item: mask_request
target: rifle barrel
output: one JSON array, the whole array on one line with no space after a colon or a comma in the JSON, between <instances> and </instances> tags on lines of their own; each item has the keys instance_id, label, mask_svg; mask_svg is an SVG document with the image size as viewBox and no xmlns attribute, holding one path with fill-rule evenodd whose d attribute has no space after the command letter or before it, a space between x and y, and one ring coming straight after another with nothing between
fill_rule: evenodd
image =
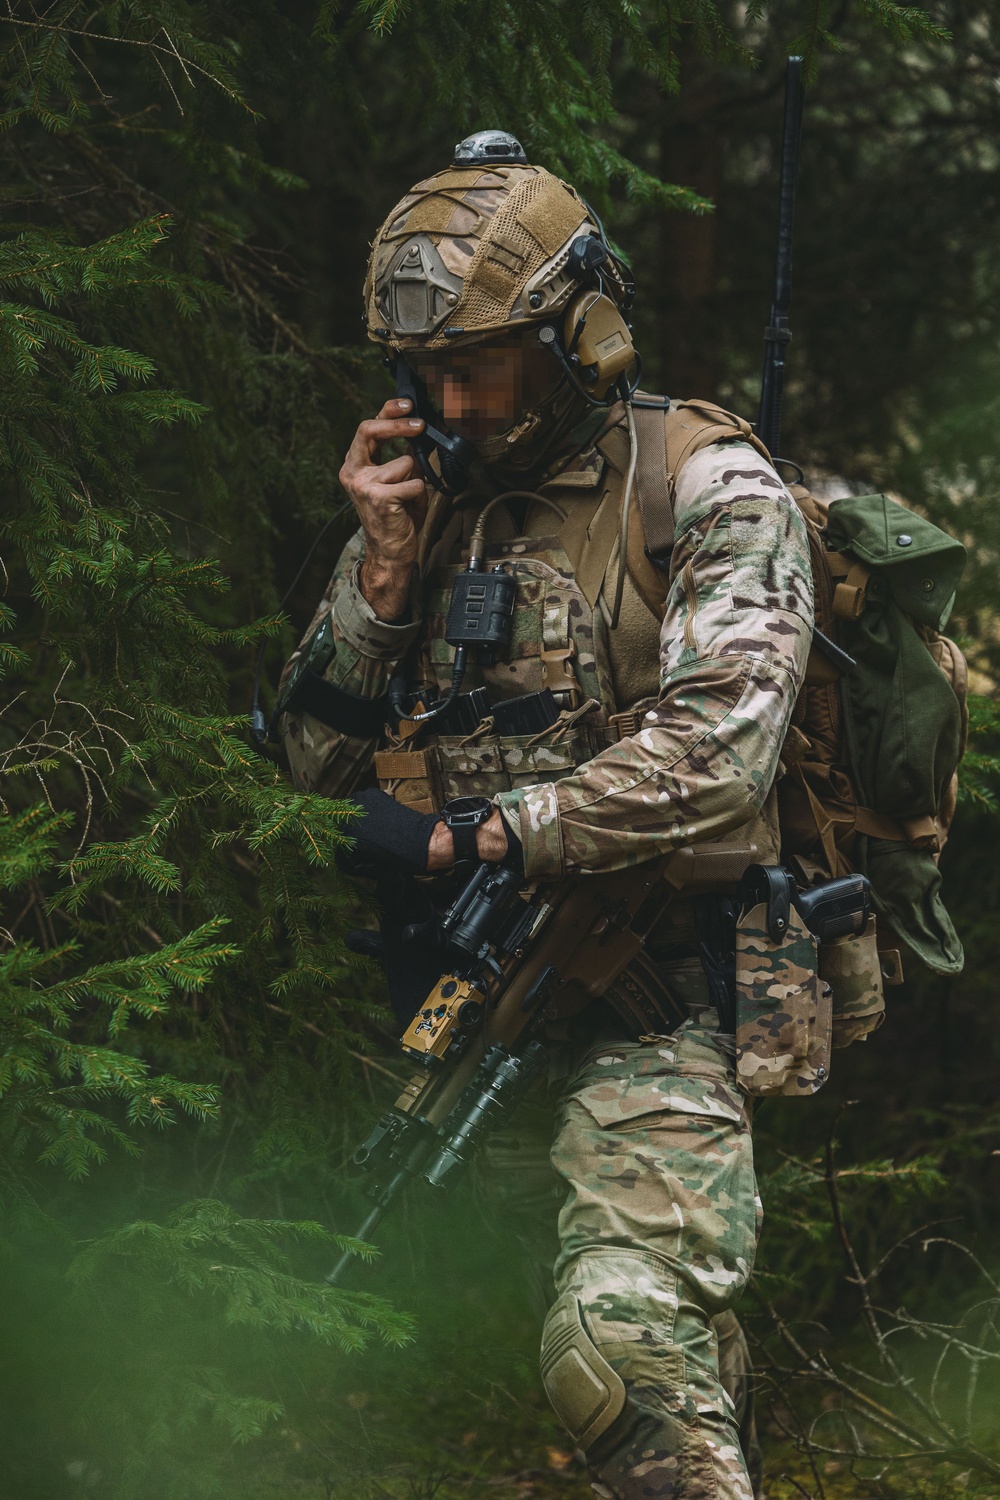
<instances>
[{"instance_id":1,"label":"rifle barrel","mask_svg":"<svg viewBox=\"0 0 1000 1500\"><path fill-rule=\"evenodd\" d=\"M779 228L774 287L769 325L765 331L765 352L757 433L773 456L780 452L781 417L786 365L786 347L790 339L789 314L792 284L792 248L795 200L803 110L802 57L792 56L787 59L779 202Z\"/></svg>"},{"instance_id":2,"label":"rifle barrel","mask_svg":"<svg viewBox=\"0 0 1000 1500\"><path fill-rule=\"evenodd\" d=\"M390 1200L383 1202L377 1203L360 1226L353 1237L357 1240L367 1241L373 1230L379 1225ZM332 1271L324 1278L326 1285L336 1285L349 1264L356 1258L353 1250L345 1250Z\"/></svg>"}]
</instances>

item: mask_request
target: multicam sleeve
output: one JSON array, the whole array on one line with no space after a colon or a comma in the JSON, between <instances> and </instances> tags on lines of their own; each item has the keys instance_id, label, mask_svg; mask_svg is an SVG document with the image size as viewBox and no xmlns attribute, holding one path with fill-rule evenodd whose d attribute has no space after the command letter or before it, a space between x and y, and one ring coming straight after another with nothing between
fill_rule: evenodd
<instances>
[{"instance_id":1,"label":"multicam sleeve","mask_svg":"<svg viewBox=\"0 0 1000 1500\"><path fill-rule=\"evenodd\" d=\"M527 877L537 879L625 867L705 839L723 837L754 817L772 786L792 708L803 678L813 624L811 569L806 528L797 508L773 469L748 444L727 442L706 447L686 462L678 478L675 511L677 532L660 647L661 685L659 700L636 734L596 756L569 778L503 793L498 800L503 815L522 843Z\"/></svg>"},{"instance_id":2,"label":"multicam sleeve","mask_svg":"<svg viewBox=\"0 0 1000 1500\"><path fill-rule=\"evenodd\" d=\"M323 674L328 682L359 698L377 698L386 693L390 677L421 627L415 613L411 624L393 624L377 619L361 592L358 577L364 554L363 532L359 531L346 546L303 640L284 668L282 683L293 669L303 650L328 614L331 619L335 653ZM376 741L341 733L305 713L287 713L283 719L283 737L295 787L333 797L348 795L369 778Z\"/></svg>"}]
</instances>

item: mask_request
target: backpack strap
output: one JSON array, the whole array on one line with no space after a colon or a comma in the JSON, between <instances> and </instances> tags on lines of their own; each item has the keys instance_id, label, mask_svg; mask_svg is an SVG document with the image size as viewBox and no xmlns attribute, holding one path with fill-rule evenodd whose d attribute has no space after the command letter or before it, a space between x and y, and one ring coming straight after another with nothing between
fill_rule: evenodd
<instances>
[{"instance_id":1,"label":"backpack strap","mask_svg":"<svg viewBox=\"0 0 1000 1500\"><path fill-rule=\"evenodd\" d=\"M943 846L944 835L939 819L928 815L912 819L898 820L859 804L855 813L855 829L859 833L886 841L906 843L912 847L938 853Z\"/></svg>"},{"instance_id":2,"label":"backpack strap","mask_svg":"<svg viewBox=\"0 0 1000 1500\"><path fill-rule=\"evenodd\" d=\"M638 445L638 452L635 481L635 497L638 507L645 556L655 563L660 558L669 559L675 532L672 498L672 474L668 468L667 445L667 424L671 408L669 398L648 395L637 392L632 402Z\"/></svg>"},{"instance_id":3,"label":"backpack strap","mask_svg":"<svg viewBox=\"0 0 1000 1500\"><path fill-rule=\"evenodd\" d=\"M674 511L677 479L686 460L703 448L722 440L747 442L767 460L770 456L745 420L708 401L671 402L665 397L637 391L632 399L638 449L634 492L635 511L628 529L627 567L633 586L652 615L659 620L663 617L669 582L670 557L675 533ZM607 497L596 518L588 517L584 536L579 537L579 556L575 559L587 599L596 598L614 556L629 452L624 414L597 440L597 447L610 466Z\"/></svg>"},{"instance_id":4,"label":"backpack strap","mask_svg":"<svg viewBox=\"0 0 1000 1500\"><path fill-rule=\"evenodd\" d=\"M632 403L638 443L635 494L640 525L630 527L627 566L634 585L650 612L662 618L667 593L670 557L675 535L676 481L687 459L703 448L720 441L741 441L749 443L767 460L770 456L746 420L709 401L672 402L668 398L636 391Z\"/></svg>"},{"instance_id":5,"label":"backpack strap","mask_svg":"<svg viewBox=\"0 0 1000 1500\"><path fill-rule=\"evenodd\" d=\"M633 584L649 611L659 620L663 616L669 583L669 560L674 538L674 514L665 438L665 420L669 414L669 398L644 397L641 405L637 397L632 401L638 448L634 494L637 512L629 528L626 565Z\"/></svg>"}]
</instances>

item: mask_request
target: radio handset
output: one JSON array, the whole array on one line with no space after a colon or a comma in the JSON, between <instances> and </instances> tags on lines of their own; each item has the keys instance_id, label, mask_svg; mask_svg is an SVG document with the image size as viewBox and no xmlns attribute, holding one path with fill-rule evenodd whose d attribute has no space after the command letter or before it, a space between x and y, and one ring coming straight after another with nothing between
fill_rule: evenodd
<instances>
[{"instance_id":1,"label":"radio handset","mask_svg":"<svg viewBox=\"0 0 1000 1500\"><path fill-rule=\"evenodd\" d=\"M424 433L411 440L425 480L431 487L455 494L466 486L468 472L476 457L475 447L465 439L444 429L440 417L433 406L424 383L401 355L397 356L393 367L397 398L410 401L414 414L425 421ZM429 461L435 449L439 453L440 475L436 472Z\"/></svg>"}]
</instances>

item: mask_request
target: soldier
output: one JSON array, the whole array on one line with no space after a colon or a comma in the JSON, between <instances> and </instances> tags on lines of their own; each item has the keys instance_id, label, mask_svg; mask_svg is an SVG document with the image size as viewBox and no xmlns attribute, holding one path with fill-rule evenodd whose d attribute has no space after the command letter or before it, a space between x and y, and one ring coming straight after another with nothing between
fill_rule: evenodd
<instances>
[{"instance_id":1,"label":"soldier","mask_svg":"<svg viewBox=\"0 0 1000 1500\"><path fill-rule=\"evenodd\" d=\"M807 533L797 508L746 423L704 403L672 406L629 385L631 274L609 247L597 217L573 188L527 161L519 143L501 132L482 132L459 145L453 167L417 184L392 211L375 238L365 290L367 329L395 366L398 395L358 428L339 477L360 518L287 677L305 652L315 668L284 721L288 757L298 787L362 802L358 844L446 886L456 859L514 863L530 882L585 878L669 854L676 895L652 941L606 995L551 1036L562 1073L551 1167L499 1140L493 1154L521 1170L511 1200L552 1202L544 1174L556 1169L563 1205L540 1363L552 1406L586 1455L596 1495L750 1500L760 1480L742 1334L731 1309L750 1276L759 1224L747 1099L735 1084L733 1027L713 936L713 913L749 863L779 860L774 787L781 749L808 655L814 609ZM515 582L509 638L474 657L447 644L450 589L472 554ZM422 997L411 959L398 960L400 912L386 909L383 926L393 1003L406 1023ZM382 456L396 439L417 444L403 456ZM521 1148L540 1109L525 1110Z\"/></svg>"}]
</instances>

